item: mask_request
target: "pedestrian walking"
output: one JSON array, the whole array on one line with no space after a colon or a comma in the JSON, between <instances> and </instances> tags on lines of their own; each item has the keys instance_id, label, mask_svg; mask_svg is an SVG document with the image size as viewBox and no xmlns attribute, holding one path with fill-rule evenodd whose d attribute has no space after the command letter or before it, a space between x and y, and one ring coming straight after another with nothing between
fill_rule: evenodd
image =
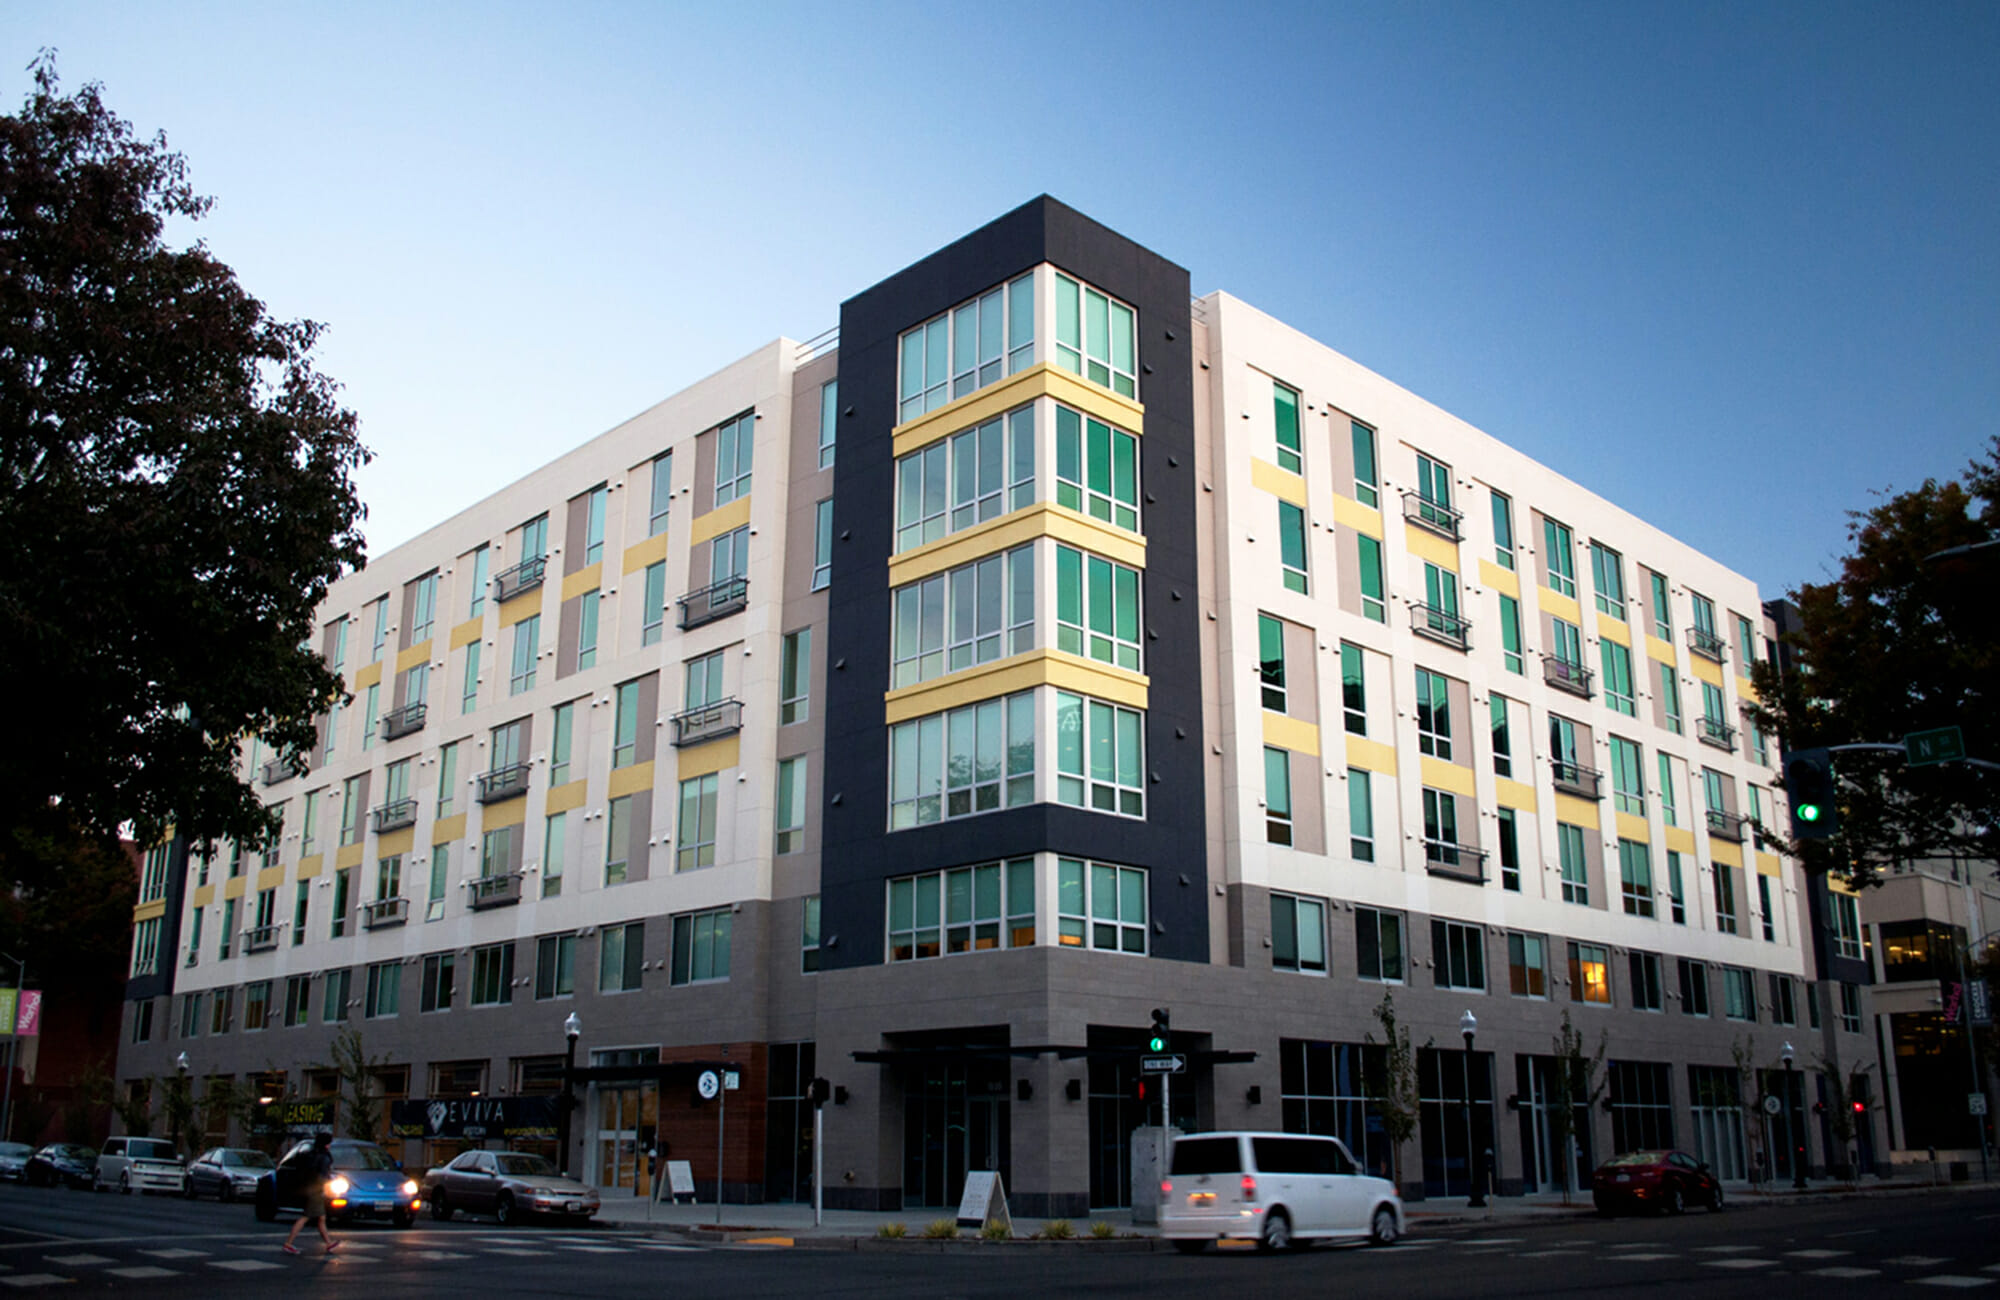
<instances>
[{"instance_id":1,"label":"pedestrian walking","mask_svg":"<svg viewBox=\"0 0 2000 1300\"><path fill-rule=\"evenodd\" d=\"M309 1220L313 1222L327 1252L335 1251L341 1243L329 1235L326 1224L327 1206L327 1184L333 1173L333 1163L330 1151L331 1135L326 1132L316 1135L313 1147L305 1157L304 1211L292 1226L283 1247L286 1254L295 1255L301 1253L295 1243L301 1230Z\"/></svg>"}]
</instances>

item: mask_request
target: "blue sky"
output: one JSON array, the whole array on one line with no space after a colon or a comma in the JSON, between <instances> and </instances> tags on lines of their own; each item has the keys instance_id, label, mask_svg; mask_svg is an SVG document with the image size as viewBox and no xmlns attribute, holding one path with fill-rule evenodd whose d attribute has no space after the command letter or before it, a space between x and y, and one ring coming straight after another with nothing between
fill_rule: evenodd
<instances>
[{"instance_id":1,"label":"blue sky","mask_svg":"<svg viewBox=\"0 0 2000 1300\"><path fill-rule=\"evenodd\" d=\"M66 85L101 80L112 107L144 131L165 130L217 207L197 231L277 313L327 322L322 368L343 382L377 459L361 476L376 554L777 335L806 338L836 323L840 300L1039 192L1048 192L1190 268L1196 293L1220 287L1287 321L1778 591L1828 576L1844 546L1845 510L1960 469L2000 427L2000 4L1301 4L111 5L10 4L1 92L18 107L36 48L55 46Z\"/></svg>"}]
</instances>

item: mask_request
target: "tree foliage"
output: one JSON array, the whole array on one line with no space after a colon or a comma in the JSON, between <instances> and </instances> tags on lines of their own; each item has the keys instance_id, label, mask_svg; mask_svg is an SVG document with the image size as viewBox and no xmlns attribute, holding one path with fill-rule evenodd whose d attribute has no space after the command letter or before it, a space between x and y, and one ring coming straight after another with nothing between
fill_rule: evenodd
<instances>
[{"instance_id":1,"label":"tree foliage","mask_svg":"<svg viewBox=\"0 0 2000 1300\"><path fill-rule=\"evenodd\" d=\"M361 507L351 473L368 459L352 415L311 360L320 325L274 319L205 246L170 247L167 226L201 219L211 202L191 189L186 161L159 136L147 141L105 106L94 84L65 96L47 54L34 63L34 86L18 114L0 117L0 555L0 679L9 684L13 743L0 749L0 870L44 840L112 837L125 826L145 845L174 825L189 839L262 840L270 822L253 790L235 774L240 743L255 735L285 754L310 748L315 717L341 685L310 648L314 610L333 580L362 563Z\"/></svg>"},{"instance_id":2,"label":"tree foliage","mask_svg":"<svg viewBox=\"0 0 2000 1300\"><path fill-rule=\"evenodd\" d=\"M1408 1029L1399 1025L1391 994L1387 991L1372 1013L1384 1033L1384 1050L1366 1082L1391 1147L1393 1166L1393 1180L1400 1185L1402 1147L1413 1137L1418 1123L1420 1102L1415 1054ZM1368 1034L1365 1040L1372 1045L1374 1035Z\"/></svg>"},{"instance_id":3,"label":"tree foliage","mask_svg":"<svg viewBox=\"0 0 2000 1300\"><path fill-rule=\"evenodd\" d=\"M1833 582L1804 585L1792 594L1802 626L1786 638L1796 671L1785 673L1759 663L1752 674L1761 701L1751 716L1793 749L1860 743L1895 743L1911 732L1957 725L1970 756L2000 761L2000 608L1991 597L2000 576L2000 548L1992 545L2000 528L2000 436L1958 481L1929 481L1850 516L1850 550ZM1838 871L1863 886L1900 860L1956 854L1985 859L2000 857L2000 773L1959 762L1912 768L1897 754L1837 753L1841 832L1833 841L1794 846L1810 867Z\"/></svg>"},{"instance_id":4,"label":"tree foliage","mask_svg":"<svg viewBox=\"0 0 2000 1300\"><path fill-rule=\"evenodd\" d=\"M1563 1197L1566 1205L1572 1193L1574 1166L1569 1154L1570 1142L1604 1091L1609 1080L1601 1071L1609 1042L1602 1029L1594 1052L1586 1051L1584 1035L1573 1026L1568 1010L1563 1011L1558 1032L1552 1039L1553 1072L1552 1087L1557 1103L1547 1110L1551 1140L1563 1163Z\"/></svg>"}]
</instances>

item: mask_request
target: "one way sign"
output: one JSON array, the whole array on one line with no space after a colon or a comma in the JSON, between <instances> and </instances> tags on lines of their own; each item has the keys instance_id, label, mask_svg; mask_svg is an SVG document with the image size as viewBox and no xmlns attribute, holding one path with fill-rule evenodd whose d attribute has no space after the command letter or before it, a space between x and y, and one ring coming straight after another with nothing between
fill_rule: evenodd
<instances>
[{"instance_id":1,"label":"one way sign","mask_svg":"<svg viewBox=\"0 0 2000 1300\"><path fill-rule=\"evenodd\" d=\"M1182 1054L1149 1054L1141 1056L1141 1068L1143 1073L1160 1074L1175 1074L1184 1073L1186 1068L1186 1057Z\"/></svg>"}]
</instances>

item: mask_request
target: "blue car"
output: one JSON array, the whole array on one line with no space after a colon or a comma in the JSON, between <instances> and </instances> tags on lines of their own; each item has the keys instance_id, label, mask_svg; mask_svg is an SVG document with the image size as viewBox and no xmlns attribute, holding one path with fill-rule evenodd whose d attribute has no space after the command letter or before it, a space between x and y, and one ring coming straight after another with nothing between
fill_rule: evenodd
<instances>
[{"instance_id":1,"label":"blue car","mask_svg":"<svg viewBox=\"0 0 2000 1300\"><path fill-rule=\"evenodd\" d=\"M421 1205L418 1183L375 1143L355 1140L335 1140L330 1147L334 1173L326 1185L328 1218L336 1223L360 1219L382 1219L402 1229L411 1226ZM271 1222L281 1215L304 1212L313 1142L306 1140L289 1149L275 1168L259 1178L255 1199L255 1214L260 1221Z\"/></svg>"}]
</instances>

